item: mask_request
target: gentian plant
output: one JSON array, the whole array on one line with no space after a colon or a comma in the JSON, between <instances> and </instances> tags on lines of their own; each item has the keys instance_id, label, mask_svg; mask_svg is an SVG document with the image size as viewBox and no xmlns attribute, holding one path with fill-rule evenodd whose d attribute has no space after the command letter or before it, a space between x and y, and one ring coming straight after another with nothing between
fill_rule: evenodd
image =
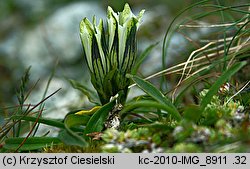
<instances>
[{"instance_id":1,"label":"gentian plant","mask_svg":"<svg viewBox=\"0 0 250 169\"><path fill-rule=\"evenodd\" d=\"M118 95L117 100L120 104L124 104L127 96L128 91L128 87L130 84L130 79L126 78L126 74L131 72L136 56L136 33L138 29L144 10L141 11L137 17L132 12L128 4L125 4L123 11L118 13L114 12L112 8L108 6L107 15L107 27L104 28L103 20L101 18L98 25L96 22L96 18L94 16L92 24L87 18L83 19L80 24L80 35L83 47L84 53L88 66L91 76L91 81L99 96L101 103L105 104L109 102L112 96Z\"/></svg>"}]
</instances>

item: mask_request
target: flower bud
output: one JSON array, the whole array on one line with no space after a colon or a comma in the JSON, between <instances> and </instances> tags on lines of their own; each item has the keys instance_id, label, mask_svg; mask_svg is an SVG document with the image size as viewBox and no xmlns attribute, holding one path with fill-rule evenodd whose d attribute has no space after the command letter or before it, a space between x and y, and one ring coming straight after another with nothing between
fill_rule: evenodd
<instances>
[{"instance_id":1,"label":"flower bud","mask_svg":"<svg viewBox=\"0 0 250 169\"><path fill-rule=\"evenodd\" d=\"M103 21L101 18L97 26L95 17L93 17L93 21L92 23L86 18L83 19L80 24L80 35L83 47L84 53L91 75L91 81L97 92L99 96L100 100L102 104L109 102L110 98L118 93L120 95L118 99L122 103L125 101L130 83L130 80L125 77L126 74L131 72L132 67L135 61L136 55L136 33L140 23L144 10L141 11L137 17L132 12L128 4L125 4L123 11L119 13L114 12L112 8L108 6L107 15L107 30L105 30L103 25Z\"/></svg>"}]
</instances>

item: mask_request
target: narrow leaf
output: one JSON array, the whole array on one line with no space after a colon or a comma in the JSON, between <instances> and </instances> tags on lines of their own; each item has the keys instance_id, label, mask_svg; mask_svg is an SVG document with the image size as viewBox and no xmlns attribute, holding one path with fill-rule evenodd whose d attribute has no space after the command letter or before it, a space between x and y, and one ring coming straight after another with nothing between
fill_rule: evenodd
<instances>
[{"instance_id":1,"label":"narrow leaf","mask_svg":"<svg viewBox=\"0 0 250 169\"><path fill-rule=\"evenodd\" d=\"M115 104L115 100L112 101L108 103L103 106L91 116L90 120L89 120L85 130L84 131L84 135L88 134L89 133L95 132L99 132L103 129L104 125L105 122L107 118L110 111L111 111Z\"/></svg>"},{"instance_id":2,"label":"narrow leaf","mask_svg":"<svg viewBox=\"0 0 250 169\"><path fill-rule=\"evenodd\" d=\"M86 147L88 144L84 138L73 131L72 130L71 128L74 126L81 125L86 125L89 119L89 116L85 115L81 115L71 114L66 117L64 122L66 131L65 132L61 132L59 136L60 136L59 138L66 144L75 145L83 147ZM68 139L72 140L72 142L68 142L70 141Z\"/></svg>"},{"instance_id":3,"label":"narrow leaf","mask_svg":"<svg viewBox=\"0 0 250 169\"><path fill-rule=\"evenodd\" d=\"M66 130L61 130L59 133L58 137L65 145L69 145L74 146L85 147L82 145L84 145L82 141L77 137L81 137L80 136L76 136L76 138L74 134L72 137L72 134Z\"/></svg>"},{"instance_id":4,"label":"narrow leaf","mask_svg":"<svg viewBox=\"0 0 250 169\"><path fill-rule=\"evenodd\" d=\"M72 128L73 126L82 125L86 125L88 122L90 118L90 116L86 115L71 114L69 115L65 118L64 124L69 128Z\"/></svg>"},{"instance_id":5,"label":"narrow leaf","mask_svg":"<svg viewBox=\"0 0 250 169\"><path fill-rule=\"evenodd\" d=\"M58 138L52 137L29 137L25 142L19 149L21 151L27 151L40 149L46 147L50 147L48 146L55 145L61 143L61 142ZM5 141L5 143L4 148L10 150L16 150L23 141L26 138L22 138L18 137L20 138L7 138Z\"/></svg>"},{"instance_id":6,"label":"narrow leaf","mask_svg":"<svg viewBox=\"0 0 250 169\"><path fill-rule=\"evenodd\" d=\"M38 123L40 123L55 127L61 128L65 128L63 123L58 120L50 119L43 118L39 118L38 121ZM37 121L37 117L25 116L15 115L10 118L13 120L21 120L19 119L23 120L33 122Z\"/></svg>"},{"instance_id":7,"label":"narrow leaf","mask_svg":"<svg viewBox=\"0 0 250 169\"><path fill-rule=\"evenodd\" d=\"M176 120L180 120L181 118L179 114L177 114L175 110L170 106L169 105L160 103L155 101L148 100L144 100L142 101L138 101L127 104L121 111L120 113L122 118L123 119L128 113L137 108L147 107L154 108L166 111L167 112L173 116Z\"/></svg>"},{"instance_id":8,"label":"narrow leaf","mask_svg":"<svg viewBox=\"0 0 250 169\"><path fill-rule=\"evenodd\" d=\"M97 93L94 91L90 89L86 86L85 85L78 82L74 80L69 80L69 81L73 88L74 88L80 91L85 95L86 95L90 102L91 102L97 105L100 105L99 99Z\"/></svg>"},{"instance_id":9,"label":"narrow leaf","mask_svg":"<svg viewBox=\"0 0 250 169\"><path fill-rule=\"evenodd\" d=\"M191 121L195 122L199 122L198 121L200 118L202 113L201 108L199 105L189 105L184 109L183 116L184 118Z\"/></svg>"},{"instance_id":10,"label":"narrow leaf","mask_svg":"<svg viewBox=\"0 0 250 169\"><path fill-rule=\"evenodd\" d=\"M181 116L176 108L171 101L164 96L157 88L150 83L142 79L135 75L127 75L129 79L130 78L145 92L150 96L160 103L166 105L172 109L172 111L170 112L174 113L173 115L179 119L181 118Z\"/></svg>"},{"instance_id":11,"label":"narrow leaf","mask_svg":"<svg viewBox=\"0 0 250 169\"><path fill-rule=\"evenodd\" d=\"M204 97L201 102L201 106L203 111L207 105L208 104L210 103L213 96L217 93L219 89L224 83L230 79L230 77L240 70L245 64L246 66L246 62L241 62L237 63L224 72L223 73L215 82L210 88L208 92Z\"/></svg>"}]
</instances>

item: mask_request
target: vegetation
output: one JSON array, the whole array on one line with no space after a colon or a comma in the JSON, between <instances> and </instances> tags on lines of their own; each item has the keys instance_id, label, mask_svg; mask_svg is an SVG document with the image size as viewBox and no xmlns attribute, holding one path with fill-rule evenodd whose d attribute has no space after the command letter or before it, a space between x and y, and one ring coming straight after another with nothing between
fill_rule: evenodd
<instances>
[{"instance_id":1,"label":"vegetation","mask_svg":"<svg viewBox=\"0 0 250 169\"><path fill-rule=\"evenodd\" d=\"M144 10L136 17L127 3L121 13L115 13L110 6L107 13L107 30L103 25L102 19L97 26L95 17L92 24L88 19L84 18L80 25L80 34L84 51L84 55L91 75L91 81L96 91L92 91L89 87L77 81L70 80L72 86L85 94L94 106L90 109L73 110L66 115L64 119L51 119L42 117L42 113L45 108L44 103L58 91L48 95L46 89L43 99L35 105L25 104L25 100L29 97L37 83L28 89L30 67L23 75L17 94L19 105L7 109L13 112L2 127L0 132L1 152L250 152L250 101L249 78L244 72L249 69L249 63L250 45L249 41L250 29L249 25L250 15L250 4L243 4L232 6L224 6L205 0L193 4L180 11L167 28L162 47L162 70L146 78L140 70L149 53L159 44L152 44L137 56L136 49L136 35ZM165 65L169 47L170 41L173 36L177 32L181 34L189 41L189 45L193 48L185 62L169 67ZM60 129L59 134L54 137L46 137L47 133L38 136L37 131L39 124L43 124ZM190 29L206 29L206 36L193 39L186 34ZM136 86L146 93L127 100L127 94ZM203 19L208 21L216 16L223 19L223 23L203 23ZM195 8L205 9L192 14L188 17L184 17L186 13ZM24 135L20 135L24 131L29 131Z\"/></svg>"}]
</instances>

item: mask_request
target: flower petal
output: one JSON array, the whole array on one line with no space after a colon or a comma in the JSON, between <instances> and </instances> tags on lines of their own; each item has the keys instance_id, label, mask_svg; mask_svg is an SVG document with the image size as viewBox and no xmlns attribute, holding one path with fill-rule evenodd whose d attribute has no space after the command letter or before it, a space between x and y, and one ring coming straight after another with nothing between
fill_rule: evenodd
<instances>
[{"instance_id":1,"label":"flower petal","mask_svg":"<svg viewBox=\"0 0 250 169\"><path fill-rule=\"evenodd\" d=\"M91 72L93 72L92 57L92 48L93 30L91 24L87 18L85 18L81 21L80 26L80 35L83 46L84 52L86 57L87 63Z\"/></svg>"}]
</instances>

